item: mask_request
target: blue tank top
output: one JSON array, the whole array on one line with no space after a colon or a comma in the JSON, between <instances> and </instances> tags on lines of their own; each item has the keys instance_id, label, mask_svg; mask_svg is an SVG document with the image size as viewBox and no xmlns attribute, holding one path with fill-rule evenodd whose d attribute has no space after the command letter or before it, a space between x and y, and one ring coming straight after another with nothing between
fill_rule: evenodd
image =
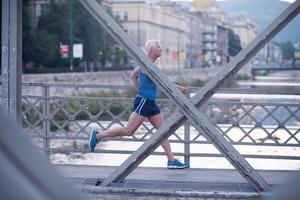
<instances>
[{"instance_id":1,"label":"blue tank top","mask_svg":"<svg viewBox=\"0 0 300 200\"><path fill-rule=\"evenodd\" d=\"M138 81L138 92L137 96L140 97L149 99L154 100L157 98L157 94L158 88L156 84L145 74L141 72L139 72Z\"/></svg>"}]
</instances>

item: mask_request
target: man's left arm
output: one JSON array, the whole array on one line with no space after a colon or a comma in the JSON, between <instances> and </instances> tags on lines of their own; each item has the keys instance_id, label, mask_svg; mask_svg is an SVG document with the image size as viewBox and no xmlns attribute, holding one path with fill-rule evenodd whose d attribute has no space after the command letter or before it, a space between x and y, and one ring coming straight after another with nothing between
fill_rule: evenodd
<instances>
[{"instance_id":1,"label":"man's left arm","mask_svg":"<svg viewBox=\"0 0 300 200\"><path fill-rule=\"evenodd\" d=\"M140 68L138 67L134 69L130 75L130 78L133 83L133 84L135 91L138 91L138 75Z\"/></svg>"},{"instance_id":2,"label":"man's left arm","mask_svg":"<svg viewBox=\"0 0 300 200\"><path fill-rule=\"evenodd\" d=\"M189 91L189 88L187 87L176 84L176 87L185 95L187 95Z\"/></svg>"}]
</instances>

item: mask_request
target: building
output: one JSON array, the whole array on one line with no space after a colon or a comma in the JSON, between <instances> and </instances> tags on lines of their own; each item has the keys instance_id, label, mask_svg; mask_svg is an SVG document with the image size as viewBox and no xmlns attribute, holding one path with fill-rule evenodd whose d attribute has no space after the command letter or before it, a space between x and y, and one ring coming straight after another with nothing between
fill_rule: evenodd
<instances>
[{"instance_id":1,"label":"building","mask_svg":"<svg viewBox=\"0 0 300 200\"><path fill-rule=\"evenodd\" d=\"M280 47L275 43L271 41L261 49L254 59L255 64L261 65L262 64L266 64L270 65L282 63L283 61L283 55Z\"/></svg>"},{"instance_id":2,"label":"building","mask_svg":"<svg viewBox=\"0 0 300 200\"><path fill-rule=\"evenodd\" d=\"M202 67L204 58L203 51L203 26L204 28L203 21L204 21L202 16L196 13L189 13L186 17L190 25L190 31L189 35L190 35L189 39L189 43L187 47L188 51L187 62L187 67L191 68L195 68Z\"/></svg>"},{"instance_id":3,"label":"building","mask_svg":"<svg viewBox=\"0 0 300 200\"><path fill-rule=\"evenodd\" d=\"M216 63L217 51L217 47L218 33L217 24L215 20L209 16L207 14L198 12L198 14L201 14L203 18L203 25L202 38L203 50L202 50L204 58L204 65L210 65L214 63Z\"/></svg>"},{"instance_id":4,"label":"building","mask_svg":"<svg viewBox=\"0 0 300 200\"><path fill-rule=\"evenodd\" d=\"M34 17L39 18L41 15L45 6L50 3L50 0L32 0L33 13Z\"/></svg>"},{"instance_id":5,"label":"building","mask_svg":"<svg viewBox=\"0 0 300 200\"><path fill-rule=\"evenodd\" d=\"M210 12L209 13L210 17L211 16L216 20L223 23L228 23L228 18L227 14L223 11L217 10L218 9L214 9Z\"/></svg>"},{"instance_id":6,"label":"building","mask_svg":"<svg viewBox=\"0 0 300 200\"><path fill-rule=\"evenodd\" d=\"M220 65L223 65L227 63L228 62L229 54L228 50L229 48L229 27L225 23L219 22L217 20L217 52L216 63Z\"/></svg>"},{"instance_id":7,"label":"building","mask_svg":"<svg viewBox=\"0 0 300 200\"><path fill-rule=\"evenodd\" d=\"M243 16L237 16L239 17L231 18L230 21L230 26L234 33L238 35L240 38L242 48L244 48L255 38L257 34L255 25L247 18Z\"/></svg>"},{"instance_id":8,"label":"building","mask_svg":"<svg viewBox=\"0 0 300 200\"><path fill-rule=\"evenodd\" d=\"M156 3L155 4L150 1L137 0L133 1L128 1L112 0L112 10L113 14L124 29L132 39L139 47L143 48L146 40L153 38L160 40L164 49L164 55L160 58L156 64L160 67L164 69L184 68L186 64L187 54L187 49L190 38L189 34L190 28L188 22L185 17L176 6L172 7L169 5L160 5Z\"/></svg>"},{"instance_id":9,"label":"building","mask_svg":"<svg viewBox=\"0 0 300 200\"><path fill-rule=\"evenodd\" d=\"M194 12L208 12L213 8L214 8L216 4L216 0L195 0L193 1L194 7Z\"/></svg>"},{"instance_id":10,"label":"building","mask_svg":"<svg viewBox=\"0 0 300 200\"><path fill-rule=\"evenodd\" d=\"M184 67L187 68L194 68L201 67L203 63L203 54L202 50L203 46L202 42L203 38L202 39L203 25L203 20L202 16L197 13L191 12L191 7L186 3L180 2L172 3L168 1L161 1L157 3L159 5L165 9L169 9L172 10L183 17L186 25L186 32L188 39L186 45L186 51L183 56L185 57L185 62Z\"/></svg>"},{"instance_id":11,"label":"building","mask_svg":"<svg viewBox=\"0 0 300 200\"><path fill-rule=\"evenodd\" d=\"M36 16L37 20L41 15L43 11L47 5L48 4L52 1L50 0L31 0L32 5L33 9L33 14L35 18ZM101 0L101 4L106 7L109 8L111 5L111 1L113 0ZM62 1L67 1L65 0L56 0L57 2Z\"/></svg>"}]
</instances>

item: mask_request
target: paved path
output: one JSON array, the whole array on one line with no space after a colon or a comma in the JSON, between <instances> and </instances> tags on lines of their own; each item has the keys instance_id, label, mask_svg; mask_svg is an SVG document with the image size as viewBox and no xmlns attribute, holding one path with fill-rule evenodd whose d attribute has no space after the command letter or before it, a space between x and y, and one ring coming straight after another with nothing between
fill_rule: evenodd
<instances>
[{"instance_id":1,"label":"paved path","mask_svg":"<svg viewBox=\"0 0 300 200\"><path fill-rule=\"evenodd\" d=\"M108 176L117 167L70 165L56 165L63 175L67 177L71 184L88 195L88 199L114 199L121 200L134 199L138 200L153 199L168 199L172 200L179 199L216 199L220 200L225 199L259 199L259 195L251 187L235 170L225 169L196 169L174 170L170 170L163 168L138 168L121 183L114 184L110 187L103 187L94 185ZM279 185L283 184L292 177L300 174L300 171L258 171L271 186L272 189Z\"/></svg>"}]
</instances>

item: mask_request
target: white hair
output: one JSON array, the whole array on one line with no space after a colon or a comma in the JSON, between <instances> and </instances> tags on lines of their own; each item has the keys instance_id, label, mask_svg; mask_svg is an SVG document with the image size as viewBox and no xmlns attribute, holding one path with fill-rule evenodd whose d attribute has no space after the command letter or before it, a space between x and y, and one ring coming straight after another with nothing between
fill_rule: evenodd
<instances>
[{"instance_id":1,"label":"white hair","mask_svg":"<svg viewBox=\"0 0 300 200\"><path fill-rule=\"evenodd\" d=\"M146 41L145 44L145 48L147 53L149 53L152 47L155 47L156 44L159 44L160 46L160 41L155 39L150 39Z\"/></svg>"}]
</instances>

